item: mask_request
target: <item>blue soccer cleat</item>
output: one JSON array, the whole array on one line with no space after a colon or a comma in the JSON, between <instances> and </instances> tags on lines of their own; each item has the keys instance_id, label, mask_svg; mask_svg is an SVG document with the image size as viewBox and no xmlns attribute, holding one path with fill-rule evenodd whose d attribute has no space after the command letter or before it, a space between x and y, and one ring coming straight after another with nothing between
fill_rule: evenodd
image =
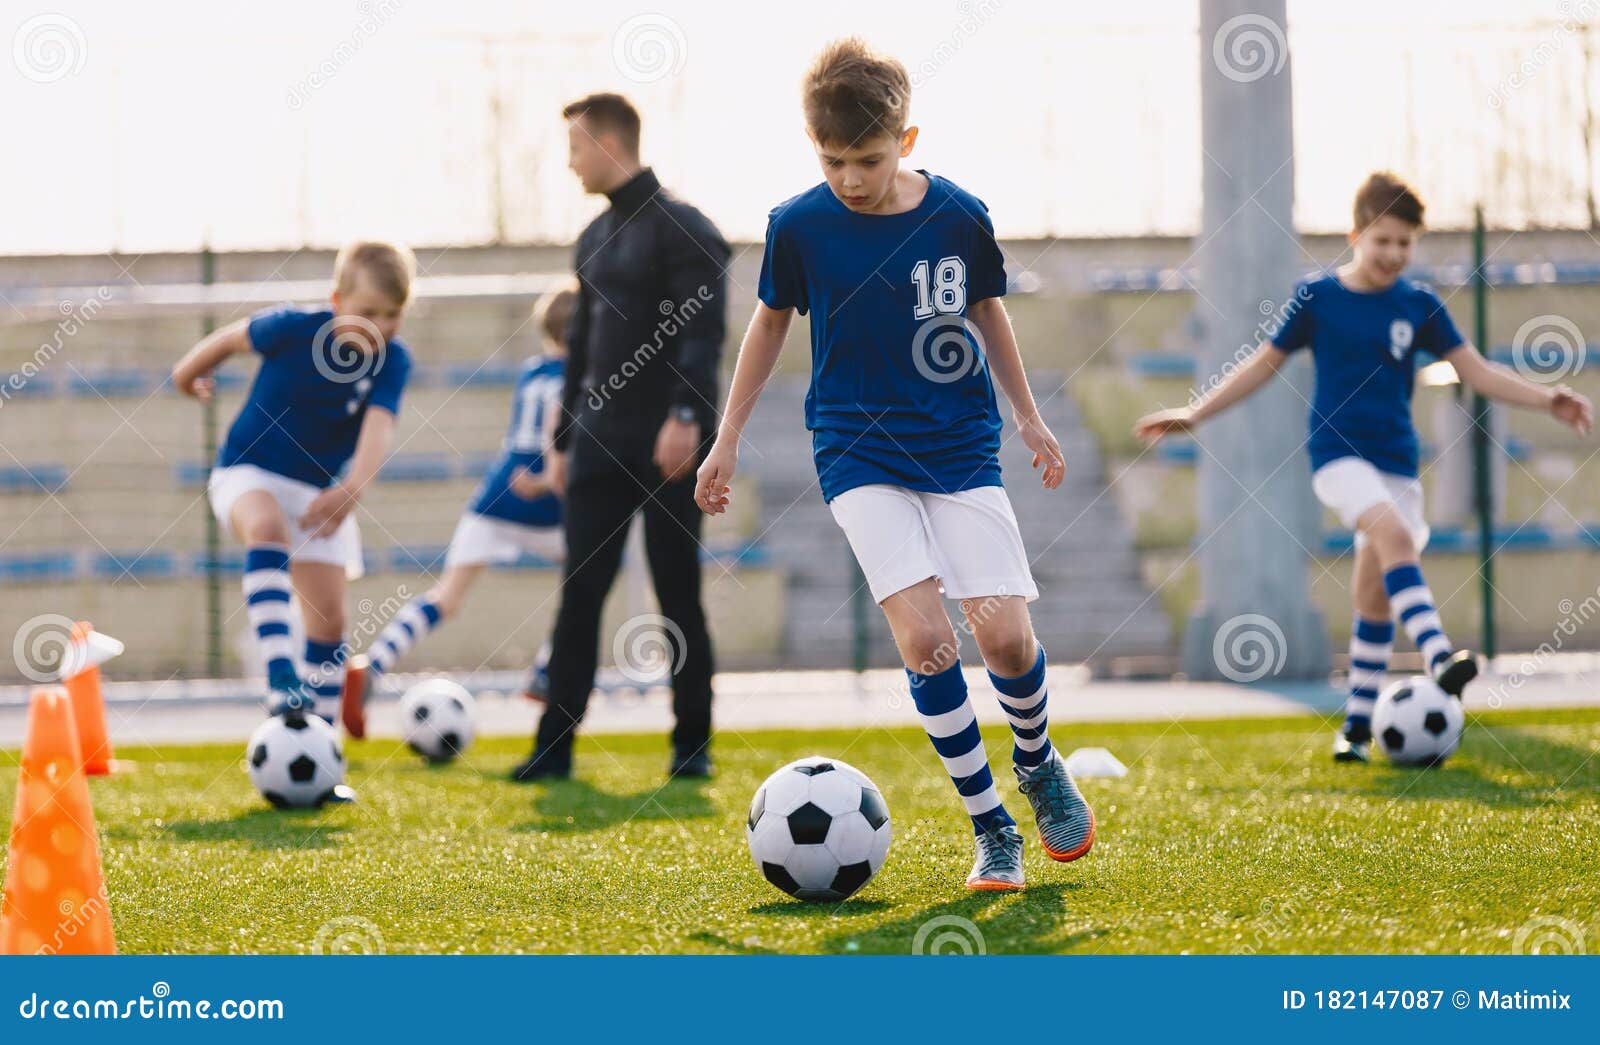
<instances>
[{"instance_id":1,"label":"blue soccer cleat","mask_svg":"<svg viewBox=\"0 0 1600 1045\"><path fill-rule=\"evenodd\" d=\"M1075 785L1059 752L1052 750L1050 758L1035 767L1014 766L1020 789L1032 805L1043 848L1050 858L1059 861L1074 861L1089 852L1095 839L1096 821L1092 810Z\"/></svg>"}]
</instances>

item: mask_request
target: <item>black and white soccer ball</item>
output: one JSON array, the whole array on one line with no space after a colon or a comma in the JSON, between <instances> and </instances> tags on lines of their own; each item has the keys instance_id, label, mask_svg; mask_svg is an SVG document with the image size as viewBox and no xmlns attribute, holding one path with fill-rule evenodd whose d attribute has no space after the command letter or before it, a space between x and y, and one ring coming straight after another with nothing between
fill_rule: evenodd
<instances>
[{"instance_id":1,"label":"black and white soccer ball","mask_svg":"<svg viewBox=\"0 0 1600 1045\"><path fill-rule=\"evenodd\" d=\"M859 891L879 870L885 861L892 837L892 825L882 794L866 775L838 759L812 756L788 764L771 775L755 794L747 821L747 838L751 855L764 877L780 890L805 901L840 901Z\"/></svg>"},{"instance_id":2,"label":"black and white soccer ball","mask_svg":"<svg viewBox=\"0 0 1600 1045\"><path fill-rule=\"evenodd\" d=\"M1394 681L1380 693L1373 712L1372 729L1375 741L1391 762L1400 765L1432 765L1442 762L1458 749L1464 726L1464 712L1460 700L1444 692L1429 678L1417 676Z\"/></svg>"},{"instance_id":3,"label":"black and white soccer ball","mask_svg":"<svg viewBox=\"0 0 1600 1045\"><path fill-rule=\"evenodd\" d=\"M338 732L319 716L272 716L258 726L247 743L246 768L251 782L265 799L278 809L300 809L321 807L345 779L346 764Z\"/></svg>"},{"instance_id":4,"label":"black and white soccer ball","mask_svg":"<svg viewBox=\"0 0 1600 1045\"><path fill-rule=\"evenodd\" d=\"M449 762L466 751L475 737L475 702L470 692L457 683L445 678L433 678L414 685L403 696L400 704L403 738L410 748L431 763Z\"/></svg>"}]
</instances>

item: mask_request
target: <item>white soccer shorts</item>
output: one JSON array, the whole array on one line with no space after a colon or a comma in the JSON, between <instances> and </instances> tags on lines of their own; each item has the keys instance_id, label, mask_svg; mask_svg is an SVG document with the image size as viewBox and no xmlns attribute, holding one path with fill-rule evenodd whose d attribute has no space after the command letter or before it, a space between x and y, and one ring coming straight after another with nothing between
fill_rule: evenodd
<instances>
[{"instance_id":1,"label":"white soccer shorts","mask_svg":"<svg viewBox=\"0 0 1600 1045\"><path fill-rule=\"evenodd\" d=\"M844 531L877 603L932 576L939 579L943 595L954 600L993 596L1021 596L1032 602L1039 597L1013 510L1003 486L986 486L950 494L921 492L883 483L849 489L829 502L834 517Z\"/></svg>"}]
</instances>

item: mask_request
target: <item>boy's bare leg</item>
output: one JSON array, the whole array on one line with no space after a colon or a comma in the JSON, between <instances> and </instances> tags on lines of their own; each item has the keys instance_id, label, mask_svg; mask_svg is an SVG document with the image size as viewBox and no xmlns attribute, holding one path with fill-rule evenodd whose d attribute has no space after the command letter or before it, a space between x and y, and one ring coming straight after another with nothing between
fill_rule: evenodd
<instances>
[{"instance_id":1,"label":"boy's bare leg","mask_svg":"<svg viewBox=\"0 0 1600 1045\"><path fill-rule=\"evenodd\" d=\"M976 638L1013 735L1013 762L1020 789L1033 807L1042 846L1052 859L1069 862L1089 853L1095 838L1095 815L1069 775L1064 762L1049 740L1045 652L1035 636L1025 598L1018 596L993 596L964 600L962 606L968 625Z\"/></svg>"},{"instance_id":2,"label":"boy's bare leg","mask_svg":"<svg viewBox=\"0 0 1600 1045\"><path fill-rule=\"evenodd\" d=\"M937 580L930 577L885 599L881 604L906 668L912 698L930 739L965 806L975 829L976 860L966 882L969 889L988 891L1014 891L1024 888L1021 835L999 799L960 664L959 643L944 607Z\"/></svg>"}]
</instances>

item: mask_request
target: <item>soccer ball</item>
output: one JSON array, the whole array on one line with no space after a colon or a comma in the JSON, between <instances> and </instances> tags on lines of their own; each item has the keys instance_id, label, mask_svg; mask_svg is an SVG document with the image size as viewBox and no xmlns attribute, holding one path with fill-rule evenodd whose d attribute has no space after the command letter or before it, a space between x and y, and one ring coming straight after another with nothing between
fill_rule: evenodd
<instances>
[{"instance_id":1,"label":"soccer ball","mask_svg":"<svg viewBox=\"0 0 1600 1045\"><path fill-rule=\"evenodd\" d=\"M1461 738L1464 724L1464 712L1460 701L1441 690L1430 678L1419 676L1394 681L1381 692L1374 709L1372 725L1373 736L1389 760L1397 765L1433 765L1443 761L1456 751Z\"/></svg>"},{"instance_id":2,"label":"soccer ball","mask_svg":"<svg viewBox=\"0 0 1600 1045\"><path fill-rule=\"evenodd\" d=\"M747 821L747 839L752 857L765 878L782 891L805 901L840 901L862 888L882 867L891 842L892 827L885 801L876 786L862 772L839 760L814 756L794 761L772 774L755 794Z\"/></svg>"},{"instance_id":3,"label":"soccer ball","mask_svg":"<svg viewBox=\"0 0 1600 1045\"><path fill-rule=\"evenodd\" d=\"M331 795L335 787L344 781L346 765L339 736L333 727L315 715L289 717L279 716L268 718L254 731L247 744L247 773L252 783L265 799L278 809L300 809L320 807Z\"/></svg>"},{"instance_id":4,"label":"soccer ball","mask_svg":"<svg viewBox=\"0 0 1600 1045\"><path fill-rule=\"evenodd\" d=\"M432 678L415 685L403 695L400 705L404 740L413 751L432 763L445 763L465 752L475 738L474 699L465 688L449 679Z\"/></svg>"}]
</instances>

